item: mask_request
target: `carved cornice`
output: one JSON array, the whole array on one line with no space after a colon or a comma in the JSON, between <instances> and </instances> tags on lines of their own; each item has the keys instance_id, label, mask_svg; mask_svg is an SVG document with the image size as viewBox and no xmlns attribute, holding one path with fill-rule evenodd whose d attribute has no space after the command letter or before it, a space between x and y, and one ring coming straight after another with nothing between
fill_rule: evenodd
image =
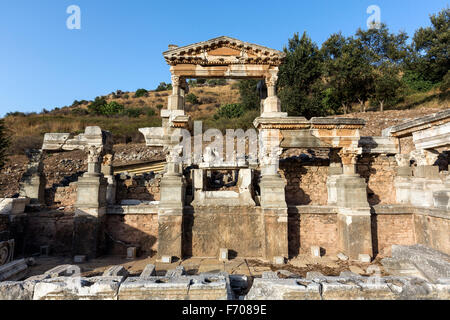
<instances>
[{"instance_id":1,"label":"carved cornice","mask_svg":"<svg viewBox=\"0 0 450 320\"><path fill-rule=\"evenodd\" d=\"M223 36L206 41L197 43L182 47L176 47L163 53L164 58L169 65L185 64L208 65L252 64L271 65L276 66L280 65L285 57L283 52L258 45L245 42L229 37ZM234 55L210 55L207 53L220 48L229 48L235 50L240 53Z\"/></svg>"}]
</instances>

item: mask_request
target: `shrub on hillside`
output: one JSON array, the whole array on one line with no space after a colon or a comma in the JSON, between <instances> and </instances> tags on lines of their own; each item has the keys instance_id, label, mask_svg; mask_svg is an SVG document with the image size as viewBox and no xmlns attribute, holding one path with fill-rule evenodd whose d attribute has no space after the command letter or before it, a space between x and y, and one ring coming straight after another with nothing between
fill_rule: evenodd
<instances>
[{"instance_id":1,"label":"shrub on hillside","mask_svg":"<svg viewBox=\"0 0 450 320\"><path fill-rule=\"evenodd\" d=\"M155 91L160 92L158 91L163 91L172 90L172 84L166 84L165 82L161 82L155 90Z\"/></svg>"},{"instance_id":2,"label":"shrub on hillside","mask_svg":"<svg viewBox=\"0 0 450 320\"><path fill-rule=\"evenodd\" d=\"M147 97L148 95L148 91L145 89L138 89L135 93L135 97L138 98L143 97Z\"/></svg>"},{"instance_id":3,"label":"shrub on hillside","mask_svg":"<svg viewBox=\"0 0 450 320\"><path fill-rule=\"evenodd\" d=\"M227 105L222 105L217 112L217 117L222 118L229 118L227 119L237 118L243 115L244 113L244 109L242 105L240 104L225 104Z\"/></svg>"},{"instance_id":4,"label":"shrub on hillside","mask_svg":"<svg viewBox=\"0 0 450 320\"><path fill-rule=\"evenodd\" d=\"M186 97L186 101L194 105L198 104L200 103L197 96L195 94L191 93L189 93Z\"/></svg>"}]
</instances>

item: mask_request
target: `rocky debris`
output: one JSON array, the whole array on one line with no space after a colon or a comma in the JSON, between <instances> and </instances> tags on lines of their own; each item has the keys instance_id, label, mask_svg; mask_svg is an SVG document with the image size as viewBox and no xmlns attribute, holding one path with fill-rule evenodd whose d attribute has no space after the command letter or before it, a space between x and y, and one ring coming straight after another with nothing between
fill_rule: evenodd
<instances>
[{"instance_id":1,"label":"rocky debris","mask_svg":"<svg viewBox=\"0 0 450 320\"><path fill-rule=\"evenodd\" d=\"M415 270L426 279L432 282L436 282L439 278L450 278L450 256L422 245L417 244L417 245L410 246L392 245L392 258L383 259L382 263L388 271L395 274L400 272L404 269L406 273L415 273Z\"/></svg>"},{"instance_id":2,"label":"rocky debris","mask_svg":"<svg viewBox=\"0 0 450 320\"><path fill-rule=\"evenodd\" d=\"M124 277L128 277L129 273L123 266L112 266L103 273L103 276L106 277L115 277L119 276Z\"/></svg>"},{"instance_id":3,"label":"rocky debris","mask_svg":"<svg viewBox=\"0 0 450 320\"><path fill-rule=\"evenodd\" d=\"M34 289L36 282L34 281L18 281L14 282L8 281L0 282L0 300L32 300L33 298Z\"/></svg>"},{"instance_id":4,"label":"rocky debris","mask_svg":"<svg viewBox=\"0 0 450 320\"><path fill-rule=\"evenodd\" d=\"M14 281L23 279L26 275L28 271L28 266L24 258L19 260L16 260L0 266L0 281Z\"/></svg>"},{"instance_id":5,"label":"rocky debris","mask_svg":"<svg viewBox=\"0 0 450 320\"><path fill-rule=\"evenodd\" d=\"M69 277L58 277L60 278L49 279L36 283L33 296L33 300L117 300L117 296L120 284L124 279L124 277L95 277L89 278Z\"/></svg>"},{"instance_id":6,"label":"rocky debris","mask_svg":"<svg viewBox=\"0 0 450 320\"><path fill-rule=\"evenodd\" d=\"M165 155L162 148L155 148L149 147L145 145L116 145L114 148L116 152L115 154L114 165L129 164L132 162L137 162L152 161L165 160Z\"/></svg>"},{"instance_id":7,"label":"rocky debris","mask_svg":"<svg viewBox=\"0 0 450 320\"><path fill-rule=\"evenodd\" d=\"M337 256L338 259L342 261L348 261L349 257L342 253L338 253Z\"/></svg>"},{"instance_id":8,"label":"rocky debris","mask_svg":"<svg viewBox=\"0 0 450 320\"><path fill-rule=\"evenodd\" d=\"M155 265L151 264L148 264L144 269L139 277L144 278L156 276L156 269Z\"/></svg>"},{"instance_id":9,"label":"rocky debris","mask_svg":"<svg viewBox=\"0 0 450 320\"><path fill-rule=\"evenodd\" d=\"M87 277L61 276L32 281L0 282L0 300L82 300L145 300L172 299L195 300L203 299L212 300L229 300L237 298L248 300L352 300L421 299L437 299L448 300L450 296L450 278L443 278L434 283L414 277L399 277L395 276L383 277L373 277L362 276L349 272L343 272L338 276L325 276L318 272L308 272L306 279L300 277L285 279L280 278L276 272L265 272L262 278L254 278L252 284L246 276L238 275L229 275L225 272L215 273L202 273L198 275L186 275L182 266L169 272L164 276L155 276L155 270L154 265L148 265L140 277L129 277L125 269L121 266L114 266L107 270L103 276ZM63 265L53 269L55 275L63 273L69 266ZM238 293L236 297L233 292Z\"/></svg>"},{"instance_id":10,"label":"rocky debris","mask_svg":"<svg viewBox=\"0 0 450 320\"><path fill-rule=\"evenodd\" d=\"M179 266L175 268L177 269L171 269L167 271L166 276L167 277L180 277L186 274L185 268L183 266Z\"/></svg>"}]
</instances>

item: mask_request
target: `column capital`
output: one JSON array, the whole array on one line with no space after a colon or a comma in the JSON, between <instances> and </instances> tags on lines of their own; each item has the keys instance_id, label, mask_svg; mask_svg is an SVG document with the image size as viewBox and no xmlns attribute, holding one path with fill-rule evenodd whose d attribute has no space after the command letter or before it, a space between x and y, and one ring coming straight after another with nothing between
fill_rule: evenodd
<instances>
[{"instance_id":1,"label":"column capital","mask_svg":"<svg viewBox=\"0 0 450 320\"><path fill-rule=\"evenodd\" d=\"M395 157L395 159L399 167L408 167L410 166L410 162L411 156L410 154L396 154Z\"/></svg>"},{"instance_id":2,"label":"column capital","mask_svg":"<svg viewBox=\"0 0 450 320\"><path fill-rule=\"evenodd\" d=\"M430 151L422 149L418 149L420 150L415 150L410 153L411 157L411 158L415 160L418 166L430 166L434 165L434 164L438 158L439 154L438 153L434 153Z\"/></svg>"}]
</instances>

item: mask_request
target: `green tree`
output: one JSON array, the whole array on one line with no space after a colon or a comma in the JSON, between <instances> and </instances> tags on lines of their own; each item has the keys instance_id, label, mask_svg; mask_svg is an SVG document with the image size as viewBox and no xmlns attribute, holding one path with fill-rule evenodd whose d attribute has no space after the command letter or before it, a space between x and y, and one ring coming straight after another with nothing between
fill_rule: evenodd
<instances>
[{"instance_id":1,"label":"green tree","mask_svg":"<svg viewBox=\"0 0 450 320\"><path fill-rule=\"evenodd\" d=\"M399 70L393 66L387 63L383 63L385 64L381 65L375 78L374 84L373 101L378 104L382 113L386 104L392 105L398 102L398 101L401 96L401 92L402 82L399 74Z\"/></svg>"},{"instance_id":2,"label":"green tree","mask_svg":"<svg viewBox=\"0 0 450 320\"><path fill-rule=\"evenodd\" d=\"M324 56L324 71L327 87L332 88L331 92L336 100L341 104L344 114L346 114L352 104L359 102L361 106L368 99L370 90L373 83L373 68L370 64L369 53L363 42L352 37L345 38L341 33L331 35L329 39L322 45L322 52Z\"/></svg>"},{"instance_id":3,"label":"green tree","mask_svg":"<svg viewBox=\"0 0 450 320\"><path fill-rule=\"evenodd\" d=\"M95 99L88 107L89 112L93 114L98 115L102 114L102 110L107 103L106 99L103 97L96 97Z\"/></svg>"},{"instance_id":4,"label":"green tree","mask_svg":"<svg viewBox=\"0 0 450 320\"><path fill-rule=\"evenodd\" d=\"M305 32L300 39L298 32L294 34L293 38L288 40L288 45L284 49L286 56L284 63L280 66L279 77L277 85L283 109L290 115L295 116L304 116L308 118L323 115L327 112L317 102L314 90L316 84L320 81L322 74L322 55L317 45L309 38Z\"/></svg>"},{"instance_id":5,"label":"green tree","mask_svg":"<svg viewBox=\"0 0 450 320\"><path fill-rule=\"evenodd\" d=\"M125 110L124 106L114 101L111 102L102 106L100 111L102 115L109 116L120 114L124 112Z\"/></svg>"},{"instance_id":6,"label":"green tree","mask_svg":"<svg viewBox=\"0 0 450 320\"><path fill-rule=\"evenodd\" d=\"M160 83L156 89L154 90L158 92L160 91L163 91L172 90L172 84L167 84L164 82L160 82Z\"/></svg>"},{"instance_id":7,"label":"green tree","mask_svg":"<svg viewBox=\"0 0 450 320\"><path fill-rule=\"evenodd\" d=\"M148 96L148 91L145 89L141 89L143 88L139 89L135 92L135 97L137 98L144 97Z\"/></svg>"},{"instance_id":8,"label":"green tree","mask_svg":"<svg viewBox=\"0 0 450 320\"><path fill-rule=\"evenodd\" d=\"M373 72L367 71L367 77L362 77L355 91L359 102L361 111L365 111L365 102L370 99L376 89L381 90L380 82L396 80L393 82L398 86L397 77L393 77L395 72L401 73L399 68L408 56L408 47L406 43L408 37L405 32L400 32L396 34L390 32L386 24L382 24L379 28L374 28L367 30L358 29L356 33L356 39L362 44L364 52L364 57L373 68ZM389 87L386 96L392 96L393 94ZM378 88L375 88L375 81L377 81ZM381 93L377 91L378 98Z\"/></svg>"},{"instance_id":9,"label":"green tree","mask_svg":"<svg viewBox=\"0 0 450 320\"><path fill-rule=\"evenodd\" d=\"M259 110L261 100L259 95L257 91L257 86L258 80L250 79L240 80L238 83L238 87L240 94L240 103L245 110Z\"/></svg>"},{"instance_id":10,"label":"green tree","mask_svg":"<svg viewBox=\"0 0 450 320\"><path fill-rule=\"evenodd\" d=\"M411 48L412 54L410 59L407 64L408 69L412 70L421 76L422 79L437 83L441 82L450 68L450 59L449 55L450 43L450 8L446 8L440 12L430 16L431 27L421 28L416 31L414 36Z\"/></svg>"},{"instance_id":11,"label":"green tree","mask_svg":"<svg viewBox=\"0 0 450 320\"><path fill-rule=\"evenodd\" d=\"M4 119L0 119L0 170L3 168L7 159L8 150L10 145L10 138L8 134L7 135L7 130L4 123Z\"/></svg>"}]
</instances>

